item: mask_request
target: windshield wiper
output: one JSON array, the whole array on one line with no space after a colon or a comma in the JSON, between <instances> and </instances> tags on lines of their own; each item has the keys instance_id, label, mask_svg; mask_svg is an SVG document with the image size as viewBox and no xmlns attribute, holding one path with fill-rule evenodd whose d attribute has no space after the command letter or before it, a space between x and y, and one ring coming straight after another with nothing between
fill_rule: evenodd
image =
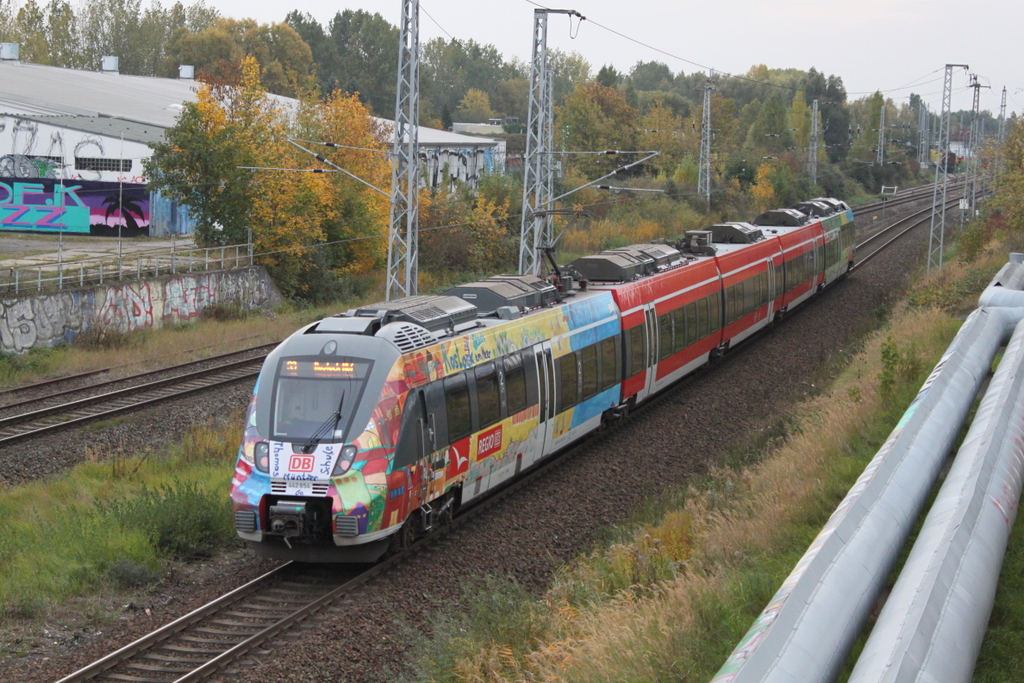
<instances>
[{"instance_id":1,"label":"windshield wiper","mask_svg":"<svg viewBox=\"0 0 1024 683\"><path fill-rule=\"evenodd\" d=\"M307 454L312 451L329 430L332 432L336 431L341 419L342 415L345 398L345 392L343 390L337 410L330 415L314 432L306 442L300 448L301 452Z\"/></svg>"}]
</instances>

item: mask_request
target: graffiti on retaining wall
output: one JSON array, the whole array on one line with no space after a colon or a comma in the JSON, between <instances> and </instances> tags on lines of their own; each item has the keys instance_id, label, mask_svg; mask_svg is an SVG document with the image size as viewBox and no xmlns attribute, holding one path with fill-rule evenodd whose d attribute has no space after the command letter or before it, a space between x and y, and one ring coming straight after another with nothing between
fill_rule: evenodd
<instances>
[{"instance_id":1,"label":"graffiti on retaining wall","mask_svg":"<svg viewBox=\"0 0 1024 683\"><path fill-rule=\"evenodd\" d=\"M5 299L0 304L0 342L4 351L21 353L35 346L51 345L60 341L70 340L74 335L88 327L88 320L93 309L93 292L61 292L52 295Z\"/></svg>"},{"instance_id":2,"label":"graffiti on retaining wall","mask_svg":"<svg viewBox=\"0 0 1024 683\"><path fill-rule=\"evenodd\" d=\"M104 300L99 312L97 322L105 329L113 329L122 332L129 332L154 326L153 307L149 284L144 282L116 287L106 287Z\"/></svg>"},{"instance_id":3,"label":"graffiti on retaining wall","mask_svg":"<svg viewBox=\"0 0 1024 683\"><path fill-rule=\"evenodd\" d=\"M215 303L239 305L243 308L253 308L265 305L269 299L266 283L254 268L243 272L216 272L176 277L168 280L164 286L163 317L178 320L189 320L197 316L208 306Z\"/></svg>"},{"instance_id":4,"label":"graffiti on retaining wall","mask_svg":"<svg viewBox=\"0 0 1024 683\"><path fill-rule=\"evenodd\" d=\"M138 282L0 300L0 348L5 352L22 353L33 347L48 346L73 339L76 334L93 327L128 332L195 318L210 304L225 303L248 308L261 307L271 302L271 286L260 269L251 269L175 276L149 282Z\"/></svg>"}]
</instances>

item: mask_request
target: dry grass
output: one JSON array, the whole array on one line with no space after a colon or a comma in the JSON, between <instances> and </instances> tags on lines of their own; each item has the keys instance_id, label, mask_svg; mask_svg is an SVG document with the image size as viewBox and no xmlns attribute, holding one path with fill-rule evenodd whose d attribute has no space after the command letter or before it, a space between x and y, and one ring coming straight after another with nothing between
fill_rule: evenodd
<instances>
[{"instance_id":1,"label":"dry grass","mask_svg":"<svg viewBox=\"0 0 1024 683\"><path fill-rule=\"evenodd\" d=\"M883 371L882 344L895 345L904 357L919 356L926 360L917 364L925 374L958 330L960 322L935 312L903 308L895 313L892 328L874 334L829 392L801 406L790 436L761 463L742 471L723 468L686 492L684 507L668 511L659 521L634 527L621 542L593 551L560 571L544 601L549 627L527 652L494 641L456 658L454 671L436 678L469 681L523 680L540 681L706 680L713 675L871 457L902 410L880 395L878 377ZM907 402L924 377L901 377Z\"/></svg>"}]
</instances>

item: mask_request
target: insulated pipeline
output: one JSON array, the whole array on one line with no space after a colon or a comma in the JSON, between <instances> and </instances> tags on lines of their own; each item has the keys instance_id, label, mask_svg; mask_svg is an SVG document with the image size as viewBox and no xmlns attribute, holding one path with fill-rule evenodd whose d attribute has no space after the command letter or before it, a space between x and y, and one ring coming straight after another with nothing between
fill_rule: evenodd
<instances>
[{"instance_id":1,"label":"insulated pipeline","mask_svg":"<svg viewBox=\"0 0 1024 683\"><path fill-rule=\"evenodd\" d=\"M912 528L964 421L994 357L1024 313L1020 310L978 309L967 320L884 445L874 457L785 582L714 678L712 683L798 683L834 680Z\"/></svg>"}]
</instances>

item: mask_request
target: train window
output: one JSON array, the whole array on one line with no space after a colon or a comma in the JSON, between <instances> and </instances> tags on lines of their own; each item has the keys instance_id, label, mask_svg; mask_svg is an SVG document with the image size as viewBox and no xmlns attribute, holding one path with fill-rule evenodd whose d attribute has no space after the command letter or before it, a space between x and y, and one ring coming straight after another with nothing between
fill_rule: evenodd
<instances>
[{"instance_id":1,"label":"train window","mask_svg":"<svg viewBox=\"0 0 1024 683\"><path fill-rule=\"evenodd\" d=\"M687 323L686 330L686 346L694 344L697 340L697 332L698 328L697 319L697 302L692 302L686 305L686 319Z\"/></svg>"},{"instance_id":2,"label":"train window","mask_svg":"<svg viewBox=\"0 0 1024 683\"><path fill-rule=\"evenodd\" d=\"M759 288L760 294L759 307L767 304L769 299L768 280L768 272L765 271L759 274Z\"/></svg>"},{"instance_id":3,"label":"train window","mask_svg":"<svg viewBox=\"0 0 1024 683\"><path fill-rule=\"evenodd\" d=\"M528 405L527 384L522 358L518 353L504 357L504 366L506 397L508 415L516 414L526 409Z\"/></svg>"},{"instance_id":4,"label":"train window","mask_svg":"<svg viewBox=\"0 0 1024 683\"><path fill-rule=\"evenodd\" d=\"M597 345L595 344L586 347L581 350L581 361L582 395L581 400L586 400L597 394L598 389L599 377L598 356Z\"/></svg>"},{"instance_id":5,"label":"train window","mask_svg":"<svg viewBox=\"0 0 1024 683\"><path fill-rule=\"evenodd\" d=\"M534 348L529 348L520 352L525 374L526 389L527 397L527 406L534 406L539 404L539 389L540 379L538 373L538 358Z\"/></svg>"},{"instance_id":6,"label":"train window","mask_svg":"<svg viewBox=\"0 0 1024 683\"><path fill-rule=\"evenodd\" d=\"M709 325L710 315L709 311L710 305L710 297L706 296L698 301L698 331L699 339L705 339L709 334Z\"/></svg>"},{"instance_id":7,"label":"train window","mask_svg":"<svg viewBox=\"0 0 1024 683\"><path fill-rule=\"evenodd\" d=\"M476 367L475 372L479 421L479 429L484 429L500 420L501 416L500 395L497 371L493 363L487 363Z\"/></svg>"},{"instance_id":8,"label":"train window","mask_svg":"<svg viewBox=\"0 0 1024 683\"><path fill-rule=\"evenodd\" d=\"M615 337L610 337L600 341L601 363L601 376L600 389L602 390L610 388L619 382L619 374L617 346Z\"/></svg>"},{"instance_id":9,"label":"train window","mask_svg":"<svg viewBox=\"0 0 1024 683\"><path fill-rule=\"evenodd\" d=\"M637 325L629 330L629 341L630 345L629 354L629 369L627 374L631 376L645 369L645 337L643 325Z\"/></svg>"},{"instance_id":10,"label":"train window","mask_svg":"<svg viewBox=\"0 0 1024 683\"><path fill-rule=\"evenodd\" d=\"M709 297L710 309L710 332L717 332L721 327L721 315L722 311L721 306L721 295L717 292Z\"/></svg>"},{"instance_id":11,"label":"train window","mask_svg":"<svg viewBox=\"0 0 1024 683\"><path fill-rule=\"evenodd\" d=\"M674 334L673 348L676 352L686 346L685 332L686 328L685 313L685 308L681 307L673 311L673 320Z\"/></svg>"},{"instance_id":12,"label":"train window","mask_svg":"<svg viewBox=\"0 0 1024 683\"><path fill-rule=\"evenodd\" d=\"M745 281L745 314L748 314L754 311L757 307L758 300L759 296L758 291L758 281L756 275Z\"/></svg>"},{"instance_id":13,"label":"train window","mask_svg":"<svg viewBox=\"0 0 1024 683\"><path fill-rule=\"evenodd\" d=\"M672 354L672 320L671 313L667 313L658 316L659 332L660 358L662 361Z\"/></svg>"},{"instance_id":14,"label":"train window","mask_svg":"<svg viewBox=\"0 0 1024 683\"><path fill-rule=\"evenodd\" d=\"M576 405L578 396L578 380L577 361L575 353L570 353L558 359L559 370L560 394L560 401L558 411L562 412Z\"/></svg>"},{"instance_id":15,"label":"train window","mask_svg":"<svg viewBox=\"0 0 1024 683\"><path fill-rule=\"evenodd\" d=\"M423 392L420 390L410 391L403 409L403 413L398 441L394 458L394 467L399 468L409 466L426 455L428 450L424 442L426 419L424 409Z\"/></svg>"},{"instance_id":16,"label":"train window","mask_svg":"<svg viewBox=\"0 0 1024 683\"><path fill-rule=\"evenodd\" d=\"M472 424L467 376L465 372L443 379L445 398L445 409L447 414L449 441L453 443L469 435L472 431Z\"/></svg>"}]
</instances>

